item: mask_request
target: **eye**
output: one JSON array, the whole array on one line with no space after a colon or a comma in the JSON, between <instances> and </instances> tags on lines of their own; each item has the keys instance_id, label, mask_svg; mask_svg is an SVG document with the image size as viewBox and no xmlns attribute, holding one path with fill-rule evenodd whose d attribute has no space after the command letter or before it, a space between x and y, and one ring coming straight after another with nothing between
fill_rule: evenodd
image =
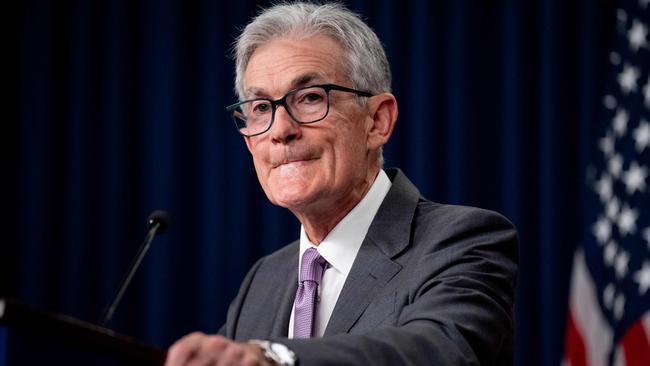
<instances>
[{"instance_id":1,"label":"eye","mask_svg":"<svg viewBox=\"0 0 650 366\"><path fill-rule=\"evenodd\" d=\"M323 100L323 96L321 94L317 93L309 93L304 96L303 101L306 102L311 103L315 103L319 102Z\"/></svg>"},{"instance_id":2,"label":"eye","mask_svg":"<svg viewBox=\"0 0 650 366\"><path fill-rule=\"evenodd\" d=\"M253 105L252 112L255 113L259 114L263 113L267 113L269 112L271 108L271 104L268 102L263 101L261 102L255 102Z\"/></svg>"},{"instance_id":3,"label":"eye","mask_svg":"<svg viewBox=\"0 0 650 366\"><path fill-rule=\"evenodd\" d=\"M315 89L308 89L304 91L295 97L297 97L297 103L300 104L311 105L318 104L322 103L325 99L325 95L322 91Z\"/></svg>"}]
</instances>

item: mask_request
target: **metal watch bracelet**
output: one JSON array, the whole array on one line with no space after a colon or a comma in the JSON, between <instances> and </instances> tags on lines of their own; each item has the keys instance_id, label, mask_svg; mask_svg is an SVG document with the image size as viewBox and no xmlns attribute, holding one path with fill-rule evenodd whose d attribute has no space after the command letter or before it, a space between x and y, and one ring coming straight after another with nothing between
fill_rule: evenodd
<instances>
[{"instance_id":1,"label":"metal watch bracelet","mask_svg":"<svg viewBox=\"0 0 650 366\"><path fill-rule=\"evenodd\" d=\"M294 352L284 345L280 343L277 343L266 340L259 340L255 339L253 340L249 340L249 343L255 344L261 347L267 360L272 362L279 366L298 366L297 358Z\"/></svg>"}]
</instances>

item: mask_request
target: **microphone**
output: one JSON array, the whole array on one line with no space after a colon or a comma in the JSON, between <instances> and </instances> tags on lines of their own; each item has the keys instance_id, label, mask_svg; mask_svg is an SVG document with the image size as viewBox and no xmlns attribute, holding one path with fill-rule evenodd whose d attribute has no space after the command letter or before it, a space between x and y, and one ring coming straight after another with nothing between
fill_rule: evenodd
<instances>
[{"instance_id":1,"label":"microphone","mask_svg":"<svg viewBox=\"0 0 650 366\"><path fill-rule=\"evenodd\" d=\"M100 322L101 326L105 327L112 317L116 308L121 300L133 277L150 247L153 240L156 235L161 234L166 230L169 224L169 216L165 211L157 210L151 213L147 221L148 232L135 257L126 273L121 285L113 301L104 313Z\"/></svg>"}]
</instances>

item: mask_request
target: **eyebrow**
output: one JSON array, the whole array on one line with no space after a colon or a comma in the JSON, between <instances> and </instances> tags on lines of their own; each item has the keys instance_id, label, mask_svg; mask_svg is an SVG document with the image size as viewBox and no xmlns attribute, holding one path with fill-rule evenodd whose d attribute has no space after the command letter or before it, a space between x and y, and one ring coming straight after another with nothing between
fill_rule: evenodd
<instances>
[{"instance_id":1,"label":"eyebrow","mask_svg":"<svg viewBox=\"0 0 650 366\"><path fill-rule=\"evenodd\" d=\"M312 72L301 75L300 75L293 79L291 83L291 89L307 85L309 83L315 80L323 80L323 79L321 75L315 72Z\"/></svg>"},{"instance_id":2,"label":"eyebrow","mask_svg":"<svg viewBox=\"0 0 650 366\"><path fill-rule=\"evenodd\" d=\"M323 76L316 72L310 72L303 74L296 77L291 81L289 89L287 91L304 86L316 80L324 80ZM269 93L266 92L264 88L253 87L246 90L247 98L269 97Z\"/></svg>"}]
</instances>

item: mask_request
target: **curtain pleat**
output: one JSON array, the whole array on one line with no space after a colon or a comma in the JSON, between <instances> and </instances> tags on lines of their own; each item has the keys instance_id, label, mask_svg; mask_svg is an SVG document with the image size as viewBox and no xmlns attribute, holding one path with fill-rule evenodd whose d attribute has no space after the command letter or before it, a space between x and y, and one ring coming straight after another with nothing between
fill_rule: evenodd
<instances>
[{"instance_id":1,"label":"curtain pleat","mask_svg":"<svg viewBox=\"0 0 650 366\"><path fill-rule=\"evenodd\" d=\"M16 115L11 166L13 227L4 243L3 295L94 322L113 297L124 272L146 234L146 217L156 208L170 212L170 229L156 240L111 323L112 328L163 348L192 330L217 331L245 273L255 260L298 238L299 223L287 210L270 205L258 183L251 158L224 107L234 101L231 47L234 38L262 3L247 1L70 1L24 0L15 10L16 66L9 84L16 88L10 115ZM560 359L572 252L584 228L580 208L589 135L595 120L615 11L612 2L514 1L357 1L348 2L377 32L385 46L392 67L393 91L399 101L399 118L393 137L385 149L386 165L401 167L427 198L440 202L478 206L502 212L516 224L520 237L520 265L516 309L516 363L520 365L557 365Z\"/></svg>"}]
</instances>

